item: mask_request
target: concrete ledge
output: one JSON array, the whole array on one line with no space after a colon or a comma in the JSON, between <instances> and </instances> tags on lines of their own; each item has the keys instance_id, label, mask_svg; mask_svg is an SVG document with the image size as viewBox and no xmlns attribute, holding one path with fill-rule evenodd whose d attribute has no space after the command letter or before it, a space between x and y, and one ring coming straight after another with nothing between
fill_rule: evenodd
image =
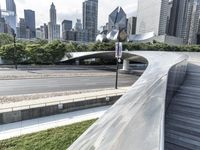
<instances>
[{"instance_id":1,"label":"concrete ledge","mask_svg":"<svg viewBox=\"0 0 200 150\"><path fill-rule=\"evenodd\" d=\"M16 111L4 112L0 114L0 123L1 125L25 120L37 118L47 116L63 113L86 109L90 108L103 106L115 104L114 103L122 96L120 95L116 96L114 96L99 98L95 98L88 100L84 100L80 101L70 102L62 104L58 104L49 106L45 106L41 107L27 109L21 110Z\"/></svg>"}]
</instances>

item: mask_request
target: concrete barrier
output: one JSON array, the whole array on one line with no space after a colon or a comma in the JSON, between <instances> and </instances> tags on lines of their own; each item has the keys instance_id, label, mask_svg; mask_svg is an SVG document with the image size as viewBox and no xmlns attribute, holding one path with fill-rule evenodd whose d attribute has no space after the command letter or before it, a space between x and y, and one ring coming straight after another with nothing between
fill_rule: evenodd
<instances>
[{"instance_id":1,"label":"concrete barrier","mask_svg":"<svg viewBox=\"0 0 200 150\"><path fill-rule=\"evenodd\" d=\"M0 123L1 125L25 120L37 118L47 116L63 113L69 112L86 109L90 108L103 106L110 105L114 104L121 96L121 95L119 96L113 96L101 98L96 98L88 100L84 100L80 101L70 102L62 104L57 104L49 106L45 106L41 107L41 106L37 108L33 108L15 111L6 112L0 113Z\"/></svg>"}]
</instances>

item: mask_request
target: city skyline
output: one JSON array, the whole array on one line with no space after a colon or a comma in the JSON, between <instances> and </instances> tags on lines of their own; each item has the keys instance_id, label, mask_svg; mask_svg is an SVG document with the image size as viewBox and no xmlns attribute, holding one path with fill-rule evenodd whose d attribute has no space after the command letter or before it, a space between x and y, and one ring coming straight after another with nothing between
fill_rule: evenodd
<instances>
[{"instance_id":1,"label":"city skyline","mask_svg":"<svg viewBox=\"0 0 200 150\"><path fill-rule=\"evenodd\" d=\"M36 27L38 27L44 23L47 23L49 20L49 7L52 2L54 3L57 9L57 16L58 24L61 24L63 20L72 20L73 22L73 27L75 23L77 18L82 20L82 3L84 0L69 1L63 0L58 1L54 0L46 0L45 3L40 3L40 1L38 0L33 1L23 0L15 0L16 5L17 9L17 19L19 22L19 18L23 18L24 9L30 9L34 11L35 11L36 21ZM107 22L108 22L108 16L117 6L121 6L125 11L126 12L128 17L133 16L135 16L137 11L137 0L121 0L112 2L112 6L110 6L110 2L106 0L100 0L99 3L99 14L106 14L101 16L103 17L99 17L98 22L98 29L102 26ZM0 4L2 9L5 9L5 0L0 0ZM39 3L41 5L36 5Z\"/></svg>"}]
</instances>

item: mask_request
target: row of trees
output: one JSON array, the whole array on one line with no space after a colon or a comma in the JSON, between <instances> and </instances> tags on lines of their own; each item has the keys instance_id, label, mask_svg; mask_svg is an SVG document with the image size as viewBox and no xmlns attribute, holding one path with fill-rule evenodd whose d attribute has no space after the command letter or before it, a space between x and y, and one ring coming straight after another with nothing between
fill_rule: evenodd
<instances>
[{"instance_id":1,"label":"row of trees","mask_svg":"<svg viewBox=\"0 0 200 150\"><path fill-rule=\"evenodd\" d=\"M75 52L98 51L114 51L115 47L115 42L108 42L104 43L96 42L98 43L80 44L71 42L67 43L66 43L59 41L54 41L50 43L46 40L25 41L22 41L18 40L16 44L16 51L15 53L15 48L13 42L13 37L6 34L0 34L0 57L8 63L13 63L14 59L15 60L19 63L32 64L54 64L60 61L64 56L67 52ZM137 43L129 43L127 42L123 43L123 47L124 51L126 49L132 51L139 50L143 50L166 51L179 51L196 52L200 52L200 46L198 45L184 46L173 46L161 43L155 41L152 43Z\"/></svg>"}]
</instances>

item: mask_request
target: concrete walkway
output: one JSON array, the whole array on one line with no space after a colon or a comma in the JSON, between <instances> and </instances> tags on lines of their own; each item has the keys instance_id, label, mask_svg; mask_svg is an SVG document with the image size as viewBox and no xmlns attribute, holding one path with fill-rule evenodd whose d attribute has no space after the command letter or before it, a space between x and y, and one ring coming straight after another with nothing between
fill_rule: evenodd
<instances>
[{"instance_id":1,"label":"concrete walkway","mask_svg":"<svg viewBox=\"0 0 200 150\"><path fill-rule=\"evenodd\" d=\"M8 139L14 137L27 134L49 129L67 125L75 123L84 121L101 117L106 111L111 106L107 106L105 107L101 107L89 109L73 112L62 114L46 117L24 121L20 122L3 125L0 125L0 140Z\"/></svg>"},{"instance_id":2,"label":"concrete walkway","mask_svg":"<svg viewBox=\"0 0 200 150\"><path fill-rule=\"evenodd\" d=\"M5 103L0 105L0 113L7 112L22 110L33 108L35 108L49 106L61 104L65 104L66 103L79 101L88 100L96 98L102 98L114 96L122 95L127 91L128 87L123 87L125 88L113 89L100 91L83 93L78 94L74 94L66 96L61 96L48 98L44 98L40 99L23 101L10 103Z\"/></svg>"}]
</instances>

